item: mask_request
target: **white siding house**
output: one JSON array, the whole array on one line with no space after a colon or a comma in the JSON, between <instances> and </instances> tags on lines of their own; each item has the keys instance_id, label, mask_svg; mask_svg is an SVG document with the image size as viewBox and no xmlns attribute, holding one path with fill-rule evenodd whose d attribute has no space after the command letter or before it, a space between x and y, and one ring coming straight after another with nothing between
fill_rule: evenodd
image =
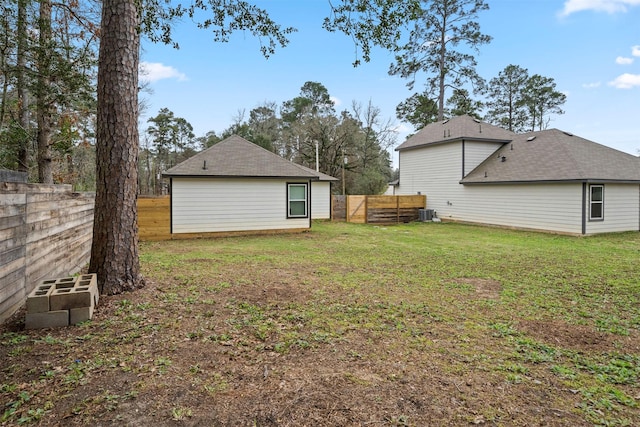
<instances>
[{"instance_id":1,"label":"white siding house","mask_svg":"<svg viewBox=\"0 0 640 427\"><path fill-rule=\"evenodd\" d=\"M313 218L330 218L331 205L330 182L336 179L288 161L238 136L234 135L168 170L164 175L171 180L171 234L194 233L218 233L286 230L295 231L309 229Z\"/></svg>"},{"instance_id":2,"label":"white siding house","mask_svg":"<svg viewBox=\"0 0 640 427\"><path fill-rule=\"evenodd\" d=\"M430 124L398 147L400 163L400 176L398 194L423 194L427 196L427 208L435 210L440 219L583 235L607 232L640 230L640 158L612 149L555 129L518 135L464 115L447 121Z\"/></svg>"},{"instance_id":3,"label":"white siding house","mask_svg":"<svg viewBox=\"0 0 640 427\"><path fill-rule=\"evenodd\" d=\"M196 233L269 230L306 229L310 227L309 217L288 218L286 214L288 180L266 179L258 181L246 178L232 178L210 179L173 177L172 182L171 214L172 222L172 233ZM299 181L305 186L310 181Z\"/></svg>"},{"instance_id":4,"label":"white siding house","mask_svg":"<svg viewBox=\"0 0 640 427\"><path fill-rule=\"evenodd\" d=\"M312 219L331 219L331 181L313 181L311 184L311 215Z\"/></svg>"},{"instance_id":5,"label":"white siding house","mask_svg":"<svg viewBox=\"0 0 640 427\"><path fill-rule=\"evenodd\" d=\"M523 184L474 186L462 186L461 200L453 202L448 218L463 221L517 228L546 230L550 231L573 234L581 234L582 202L582 186L578 184L559 184Z\"/></svg>"}]
</instances>

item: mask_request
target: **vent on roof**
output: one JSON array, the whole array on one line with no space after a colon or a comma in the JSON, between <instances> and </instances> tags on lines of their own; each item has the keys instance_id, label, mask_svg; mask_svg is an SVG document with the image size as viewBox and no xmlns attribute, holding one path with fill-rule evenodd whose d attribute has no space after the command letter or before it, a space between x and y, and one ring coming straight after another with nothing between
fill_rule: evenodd
<instances>
[{"instance_id":1,"label":"vent on roof","mask_svg":"<svg viewBox=\"0 0 640 427\"><path fill-rule=\"evenodd\" d=\"M535 140L536 136L532 136L528 138L527 137L527 141L530 141L528 142Z\"/></svg>"},{"instance_id":2,"label":"vent on roof","mask_svg":"<svg viewBox=\"0 0 640 427\"><path fill-rule=\"evenodd\" d=\"M482 122L478 119L476 118L472 119L477 123L481 123Z\"/></svg>"},{"instance_id":3,"label":"vent on roof","mask_svg":"<svg viewBox=\"0 0 640 427\"><path fill-rule=\"evenodd\" d=\"M565 131L564 133L569 136L574 136L572 133L568 132Z\"/></svg>"},{"instance_id":4,"label":"vent on roof","mask_svg":"<svg viewBox=\"0 0 640 427\"><path fill-rule=\"evenodd\" d=\"M203 161L203 165L202 169L204 170L207 170L207 167L206 160Z\"/></svg>"},{"instance_id":5,"label":"vent on roof","mask_svg":"<svg viewBox=\"0 0 640 427\"><path fill-rule=\"evenodd\" d=\"M449 119L447 119L442 122L443 125L449 122Z\"/></svg>"}]
</instances>

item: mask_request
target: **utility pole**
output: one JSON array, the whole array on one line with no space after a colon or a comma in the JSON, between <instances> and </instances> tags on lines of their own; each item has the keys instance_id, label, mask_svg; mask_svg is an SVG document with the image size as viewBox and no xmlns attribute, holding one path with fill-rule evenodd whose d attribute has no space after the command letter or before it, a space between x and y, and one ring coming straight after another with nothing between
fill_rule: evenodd
<instances>
[{"instance_id":1,"label":"utility pole","mask_svg":"<svg viewBox=\"0 0 640 427\"><path fill-rule=\"evenodd\" d=\"M342 195L346 195L346 191L345 174L345 168L346 158L344 152L344 147L342 147Z\"/></svg>"},{"instance_id":2,"label":"utility pole","mask_svg":"<svg viewBox=\"0 0 640 427\"><path fill-rule=\"evenodd\" d=\"M319 152L318 141L315 141L315 146L316 168L316 172L319 172Z\"/></svg>"}]
</instances>

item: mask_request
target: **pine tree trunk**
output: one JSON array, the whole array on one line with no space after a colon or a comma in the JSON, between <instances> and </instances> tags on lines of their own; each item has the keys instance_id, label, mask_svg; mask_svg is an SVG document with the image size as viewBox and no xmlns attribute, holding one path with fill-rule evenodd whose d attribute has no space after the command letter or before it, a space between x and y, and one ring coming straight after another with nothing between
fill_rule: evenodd
<instances>
[{"instance_id":1,"label":"pine tree trunk","mask_svg":"<svg viewBox=\"0 0 640 427\"><path fill-rule=\"evenodd\" d=\"M17 44L17 61L16 65L17 81L17 93L19 104L19 123L25 134L28 134L29 127L29 111L28 94L26 84L26 75L27 25L26 16L27 0L18 0ZM24 172L28 172L28 162L29 158L28 141L26 138L20 144L18 151L18 170Z\"/></svg>"},{"instance_id":2,"label":"pine tree trunk","mask_svg":"<svg viewBox=\"0 0 640 427\"><path fill-rule=\"evenodd\" d=\"M47 184L53 184L53 168L51 146L51 116L50 107L46 99L39 98L38 102L37 121L38 126L37 137L37 142L38 150L37 154L38 170L38 178L40 183ZM40 96L47 96L41 92ZM40 81L47 81L45 79Z\"/></svg>"},{"instance_id":3,"label":"pine tree trunk","mask_svg":"<svg viewBox=\"0 0 640 427\"><path fill-rule=\"evenodd\" d=\"M38 55L38 87L36 90L37 102L36 100L38 131L38 182L45 184L53 184L53 161L51 155L51 138L52 102L49 94L51 83L51 60L49 48L51 45L51 0L40 0L40 16L38 20L39 38Z\"/></svg>"},{"instance_id":4,"label":"pine tree trunk","mask_svg":"<svg viewBox=\"0 0 640 427\"><path fill-rule=\"evenodd\" d=\"M40 183L49 184L53 184L53 171L51 147L51 137L52 103L50 99L49 90L51 82L51 62L49 48L51 44L51 22L52 8L50 0L43 0L40 2L39 19L38 75L37 80L37 122L38 126L37 137L37 148L38 177Z\"/></svg>"},{"instance_id":5,"label":"pine tree trunk","mask_svg":"<svg viewBox=\"0 0 640 427\"><path fill-rule=\"evenodd\" d=\"M96 161L97 171L95 214L90 267L90 271L97 274L100 292L104 294L116 294L142 287L144 282L140 272L138 248L137 207L138 170L137 166L139 149L137 125L138 115L138 69L140 40L138 32L136 0L103 0L100 50L99 54Z\"/></svg>"},{"instance_id":6,"label":"pine tree trunk","mask_svg":"<svg viewBox=\"0 0 640 427\"><path fill-rule=\"evenodd\" d=\"M443 121L444 117L445 91L446 71L445 65L447 46L446 36L447 36L445 29L447 28L446 20L446 16L443 17L441 37L439 41L440 46L439 53L439 65L438 88L438 121Z\"/></svg>"}]
</instances>

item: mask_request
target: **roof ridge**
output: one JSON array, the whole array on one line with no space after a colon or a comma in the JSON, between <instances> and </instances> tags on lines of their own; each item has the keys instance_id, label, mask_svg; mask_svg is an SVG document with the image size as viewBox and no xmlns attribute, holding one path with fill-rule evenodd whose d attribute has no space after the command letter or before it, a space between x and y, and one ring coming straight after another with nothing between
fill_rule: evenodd
<instances>
[{"instance_id":1,"label":"roof ridge","mask_svg":"<svg viewBox=\"0 0 640 427\"><path fill-rule=\"evenodd\" d=\"M640 182L640 158L605 145L597 143L565 131L554 128L517 134L511 144L506 144L497 151L497 155L501 162L492 162L493 155L488 157L465 176L461 182L466 183L560 181L581 181L592 180Z\"/></svg>"},{"instance_id":2,"label":"roof ridge","mask_svg":"<svg viewBox=\"0 0 640 427\"><path fill-rule=\"evenodd\" d=\"M321 176L318 172L308 169L281 156L236 134L233 134L167 170L162 174L168 176L215 177L252 177L291 178L316 180L320 179L324 181L336 179L325 174Z\"/></svg>"},{"instance_id":3,"label":"roof ridge","mask_svg":"<svg viewBox=\"0 0 640 427\"><path fill-rule=\"evenodd\" d=\"M433 144L446 143L461 140L479 141L500 142L510 142L517 134L501 127L473 117L467 114L429 123L406 140L395 149L397 151Z\"/></svg>"}]
</instances>

